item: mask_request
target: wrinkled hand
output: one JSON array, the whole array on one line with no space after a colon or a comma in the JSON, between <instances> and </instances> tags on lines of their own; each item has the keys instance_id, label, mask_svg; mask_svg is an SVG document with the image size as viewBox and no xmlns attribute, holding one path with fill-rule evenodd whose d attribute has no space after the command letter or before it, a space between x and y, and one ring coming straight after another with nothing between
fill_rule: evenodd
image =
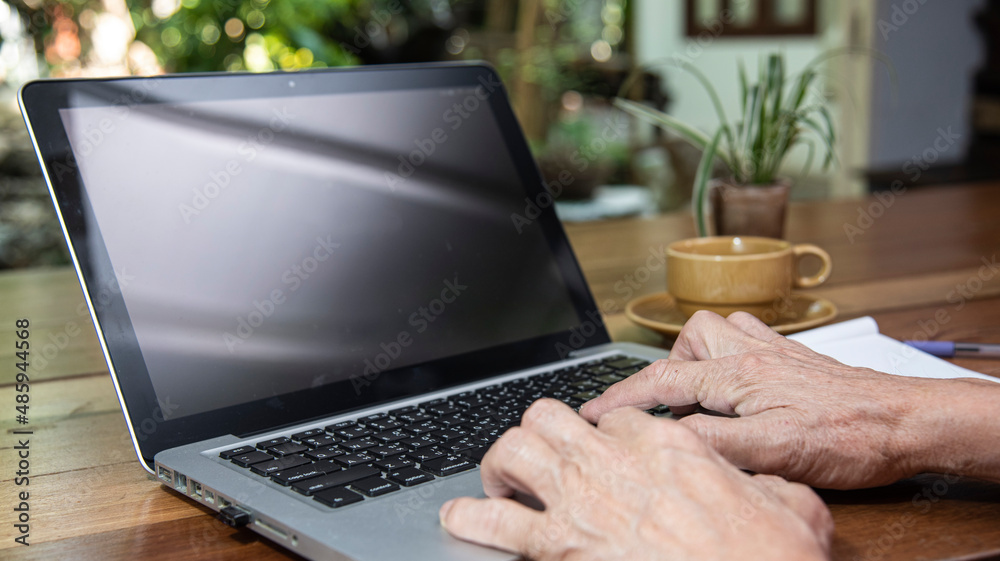
<instances>
[{"instance_id":1,"label":"wrinkled hand","mask_svg":"<svg viewBox=\"0 0 1000 561\"><path fill-rule=\"evenodd\" d=\"M991 382L964 380L930 380L894 376L867 369L849 367L783 337L747 313L738 313L726 318L700 311L685 325L669 357L610 387L602 396L586 403L579 413L594 423L611 410L624 406L650 407L665 403L677 412L690 412L696 404L715 412L739 416L735 418L694 414L679 421L699 434L718 452L739 467L760 473L774 474L818 487L842 489L883 485L947 463L963 445L955 425L957 407L947 405L949 399L960 404L978 392L997 390Z\"/></svg>"},{"instance_id":2,"label":"wrinkled hand","mask_svg":"<svg viewBox=\"0 0 1000 561\"><path fill-rule=\"evenodd\" d=\"M559 401L539 400L524 413L521 426L510 429L490 448L483 461L481 475L487 499L459 498L442 506L440 515L443 526L458 538L519 553L535 559L630 559L786 559L805 560L826 558L833 524L827 508L809 488L772 476L748 476L724 460L693 432L675 421L655 418L630 407L603 414L596 429ZM518 492L540 500L545 510L538 511L510 498Z\"/></svg>"}]
</instances>

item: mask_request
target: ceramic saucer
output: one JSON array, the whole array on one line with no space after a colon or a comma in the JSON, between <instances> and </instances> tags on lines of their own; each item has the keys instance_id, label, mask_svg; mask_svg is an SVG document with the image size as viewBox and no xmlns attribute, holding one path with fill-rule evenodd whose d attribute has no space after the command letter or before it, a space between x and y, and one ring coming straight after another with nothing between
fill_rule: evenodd
<instances>
[{"instance_id":1,"label":"ceramic saucer","mask_svg":"<svg viewBox=\"0 0 1000 561\"><path fill-rule=\"evenodd\" d=\"M666 293L660 293L631 300L627 305L625 311L627 317L636 324L669 336L677 336L686 321L686 317L679 311L672 296ZM793 293L790 298L790 304L771 327L780 334L789 334L815 327L832 320L838 313L835 305L827 299L812 295L800 293Z\"/></svg>"}]
</instances>

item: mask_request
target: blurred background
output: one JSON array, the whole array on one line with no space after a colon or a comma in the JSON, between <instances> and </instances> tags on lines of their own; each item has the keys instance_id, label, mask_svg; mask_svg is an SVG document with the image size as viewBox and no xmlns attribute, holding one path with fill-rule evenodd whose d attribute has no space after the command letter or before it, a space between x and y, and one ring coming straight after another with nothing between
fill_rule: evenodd
<instances>
[{"instance_id":1,"label":"blurred background","mask_svg":"<svg viewBox=\"0 0 1000 561\"><path fill-rule=\"evenodd\" d=\"M827 171L802 165L809 158L805 149L790 153L782 174L793 181L792 200L855 197L901 184L907 188L988 179L1000 173L1000 0L141 0L2 0L0 12L0 269L69 263L60 230L16 104L17 88L30 79L210 71L264 71L428 61L486 59L499 68L543 174L552 177L569 168L577 179L558 201L559 216L568 222L677 211L688 206L700 152L676 136L627 116L610 103L619 94L669 113L710 134L718 127L717 112L698 77L680 67L686 63L698 69L718 92L724 109L732 116L740 111L737 65L742 61L751 77L766 54L782 53L789 73L799 72L823 53L863 53L828 57L820 66L819 94L831 109L835 130L837 164Z\"/></svg>"}]
</instances>

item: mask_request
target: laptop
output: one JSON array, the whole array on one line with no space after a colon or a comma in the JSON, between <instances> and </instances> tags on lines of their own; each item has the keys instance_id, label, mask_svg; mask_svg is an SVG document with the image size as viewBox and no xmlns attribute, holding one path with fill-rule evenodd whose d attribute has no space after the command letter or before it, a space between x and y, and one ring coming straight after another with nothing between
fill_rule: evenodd
<instances>
[{"instance_id":1,"label":"laptop","mask_svg":"<svg viewBox=\"0 0 1000 561\"><path fill-rule=\"evenodd\" d=\"M203 74L117 79L49 80L28 83L19 94L21 108L49 186L139 459L162 485L217 512L223 522L248 529L310 559L510 559L513 555L452 539L438 524L438 507L455 496L484 496L477 467L489 446L539 397L553 397L575 407L668 353L662 349L611 342L551 202L560 185L543 183L496 71L482 63L462 63L257 74Z\"/></svg>"}]
</instances>

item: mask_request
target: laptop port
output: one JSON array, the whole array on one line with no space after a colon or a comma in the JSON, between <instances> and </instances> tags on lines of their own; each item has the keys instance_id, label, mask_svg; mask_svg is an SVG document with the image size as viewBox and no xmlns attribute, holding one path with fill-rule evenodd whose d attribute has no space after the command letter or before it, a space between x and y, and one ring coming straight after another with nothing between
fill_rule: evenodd
<instances>
[{"instance_id":1,"label":"laptop port","mask_svg":"<svg viewBox=\"0 0 1000 561\"><path fill-rule=\"evenodd\" d=\"M215 502L215 495L213 491L206 489L204 492L204 499L206 503L210 504L214 504Z\"/></svg>"},{"instance_id":2,"label":"laptop port","mask_svg":"<svg viewBox=\"0 0 1000 561\"><path fill-rule=\"evenodd\" d=\"M218 495L218 503L221 508L224 508L232 505L232 503L224 497L220 495L219 497Z\"/></svg>"},{"instance_id":3,"label":"laptop port","mask_svg":"<svg viewBox=\"0 0 1000 561\"><path fill-rule=\"evenodd\" d=\"M174 483L175 489L187 495L187 479L185 475L175 472L175 476Z\"/></svg>"},{"instance_id":4,"label":"laptop port","mask_svg":"<svg viewBox=\"0 0 1000 561\"><path fill-rule=\"evenodd\" d=\"M163 481L169 485L173 483L173 476L172 472L168 469L162 466L158 466L158 477Z\"/></svg>"},{"instance_id":5,"label":"laptop port","mask_svg":"<svg viewBox=\"0 0 1000 561\"><path fill-rule=\"evenodd\" d=\"M261 519L258 518L254 520L254 525L262 528L266 530L283 540L286 540L288 537L287 533L283 530L277 527L272 525Z\"/></svg>"},{"instance_id":6,"label":"laptop port","mask_svg":"<svg viewBox=\"0 0 1000 561\"><path fill-rule=\"evenodd\" d=\"M198 482L191 480L192 493L192 497L193 496L199 499L203 499L203 492L202 485Z\"/></svg>"}]
</instances>

